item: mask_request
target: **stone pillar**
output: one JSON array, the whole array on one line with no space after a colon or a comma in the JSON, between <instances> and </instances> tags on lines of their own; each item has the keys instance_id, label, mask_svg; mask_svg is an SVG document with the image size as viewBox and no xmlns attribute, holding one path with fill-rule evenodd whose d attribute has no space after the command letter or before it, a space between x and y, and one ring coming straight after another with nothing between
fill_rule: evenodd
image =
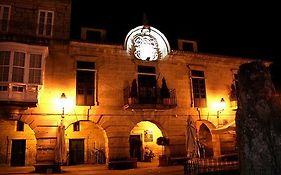
<instances>
[{"instance_id":1,"label":"stone pillar","mask_svg":"<svg viewBox=\"0 0 281 175\"><path fill-rule=\"evenodd\" d=\"M261 175L276 175L281 174L281 123L281 106L280 99L276 99L274 88L268 68L260 62L252 62L240 66L238 73L238 109L236 114L237 138L240 166L240 175L247 175L254 174Z\"/></svg>"}]
</instances>

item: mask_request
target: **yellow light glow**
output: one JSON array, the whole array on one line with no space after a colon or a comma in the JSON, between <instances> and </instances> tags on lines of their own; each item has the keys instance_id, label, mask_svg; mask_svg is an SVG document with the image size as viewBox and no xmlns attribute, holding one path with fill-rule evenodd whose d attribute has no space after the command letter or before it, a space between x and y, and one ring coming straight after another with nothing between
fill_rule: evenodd
<instances>
[{"instance_id":1,"label":"yellow light glow","mask_svg":"<svg viewBox=\"0 0 281 175\"><path fill-rule=\"evenodd\" d=\"M226 107L226 103L222 97L220 101L216 101L212 103L212 108L216 111L223 111Z\"/></svg>"},{"instance_id":2,"label":"yellow light glow","mask_svg":"<svg viewBox=\"0 0 281 175\"><path fill-rule=\"evenodd\" d=\"M71 96L67 96L63 93L65 95L61 95L61 98L57 97L59 98L56 98L54 104L55 102L55 106L57 111L61 111L64 110L65 115L66 113L70 113L71 111L74 107L74 98Z\"/></svg>"}]
</instances>

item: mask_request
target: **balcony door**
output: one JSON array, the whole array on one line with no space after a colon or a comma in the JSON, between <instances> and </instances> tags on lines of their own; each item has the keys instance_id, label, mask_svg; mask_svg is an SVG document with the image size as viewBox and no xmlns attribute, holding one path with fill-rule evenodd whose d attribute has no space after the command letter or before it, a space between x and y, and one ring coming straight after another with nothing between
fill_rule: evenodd
<instances>
[{"instance_id":1,"label":"balcony door","mask_svg":"<svg viewBox=\"0 0 281 175\"><path fill-rule=\"evenodd\" d=\"M157 82L156 78L155 67L147 66L139 66L138 69L138 76L139 98L139 102L142 104L155 104L157 99Z\"/></svg>"}]
</instances>

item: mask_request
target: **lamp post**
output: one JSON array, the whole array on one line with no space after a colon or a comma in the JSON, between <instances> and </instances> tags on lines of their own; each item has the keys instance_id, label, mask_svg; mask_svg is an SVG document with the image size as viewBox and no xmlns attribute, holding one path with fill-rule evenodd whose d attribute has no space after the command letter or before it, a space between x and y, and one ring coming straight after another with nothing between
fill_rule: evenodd
<instances>
[{"instance_id":1,"label":"lamp post","mask_svg":"<svg viewBox=\"0 0 281 175\"><path fill-rule=\"evenodd\" d=\"M218 106L217 115L217 122L218 122L217 126L219 127L219 118L221 113L223 112L226 105L224 98L221 98L220 102Z\"/></svg>"},{"instance_id":2,"label":"lamp post","mask_svg":"<svg viewBox=\"0 0 281 175\"><path fill-rule=\"evenodd\" d=\"M65 93L62 93L60 99L60 104L62 108L61 118L61 122L59 126L58 124L57 139L57 141L55 149L56 150L55 159L59 166L59 170L60 168L60 167L65 161L66 156L65 141L65 135L64 118L66 101L67 99ZM60 169L59 171L61 171Z\"/></svg>"}]
</instances>

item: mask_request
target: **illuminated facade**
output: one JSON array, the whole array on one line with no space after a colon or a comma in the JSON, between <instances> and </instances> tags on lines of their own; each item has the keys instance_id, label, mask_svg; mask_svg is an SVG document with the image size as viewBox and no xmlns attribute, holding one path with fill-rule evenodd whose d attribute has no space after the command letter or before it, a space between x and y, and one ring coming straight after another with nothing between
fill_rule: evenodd
<instances>
[{"instance_id":1,"label":"illuminated facade","mask_svg":"<svg viewBox=\"0 0 281 175\"><path fill-rule=\"evenodd\" d=\"M235 84L235 74L241 64L252 60L239 58L205 54L180 50L171 50L168 41L162 33L153 27L145 26L140 26L130 31L125 39L124 45L114 45L93 43L86 40L74 41L69 40L71 0L64 0L37 2L29 2L34 4L22 4L18 1L5 0L1 2L0 45L0 124L2 131L0 135L0 163L13 166L22 165L44 164L57 162L56 156L58 147L58 127L61 123L66 127L64 136L66 153L64 163L70 164L93 163L106 163L111 160L135 158L143 160L143 150L146 145L158 156L164 154L170 157L186 157L186 130L188 117L192 117L196 124L198 140L205 145L205 157L217 157L221 155L235 152L235 133L229 130L235 118L235 95L230 96ZM157 137L168 137L170 142L162 151L162 147L156 144ZM96 159L97 150L103 150L104 158ZM168 88L168 94L161 91L164 79ZM224 109L218 107L222 97L226 103ZM64 104L60 100L62 92L66 98ZM136 86L131 84L135 80Z\"/></svg>"}]
</instances>

